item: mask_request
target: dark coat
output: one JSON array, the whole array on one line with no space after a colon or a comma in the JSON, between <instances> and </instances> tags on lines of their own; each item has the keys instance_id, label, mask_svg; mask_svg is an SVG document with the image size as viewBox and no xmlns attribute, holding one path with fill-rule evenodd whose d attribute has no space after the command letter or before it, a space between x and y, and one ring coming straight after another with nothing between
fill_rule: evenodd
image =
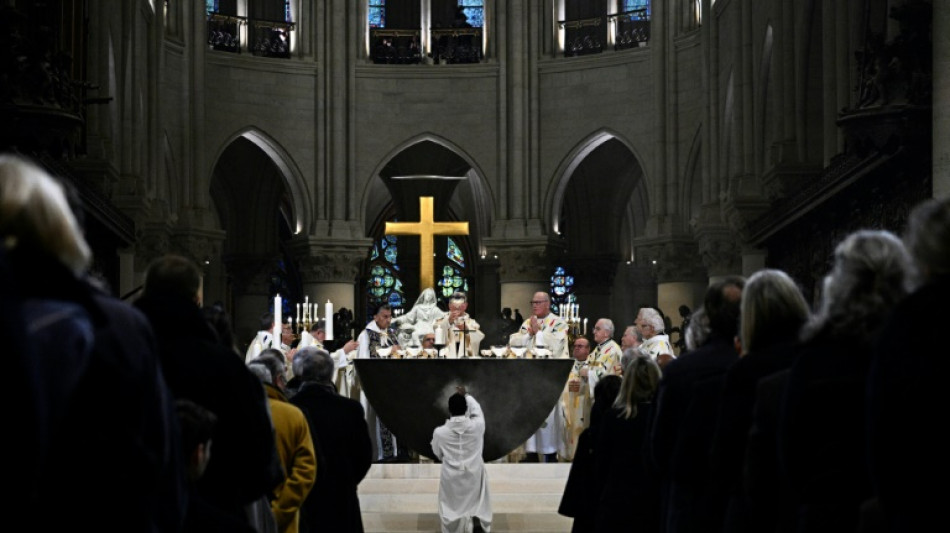
<instances>
[{"instance_id":1,"label":"dark coat","mask_svg":"<svg viewBox=\"0 0 950 533\"><path fill-rule=\"evenodd\" d=\"M596 477L602 481L603 485L596 513L596 531L610 533L628 530L634 522L637 533L653 533L659 531L659 484L648 468L644 445L648 430L648 415L650 403L639 403L637 416L629 419L622 418L622 410L613 408L604 416L598 438L595 472Z\"/></svg>"},{"instance_id":2,"label":"dark coat","mask_svg":"<svg viewBox=\"0 0 950 533\"><path fill-rule=\"evenodd\" d=\"M928 531L945 520L945 505L950 499L947 483L934 482L934 473L949 471L946 434L940 419L948 403L945 383L950 372L950 360L947 356L947 342L944 330L947 305L950 300L950 274L920 288L895 307L894 313L882 331L886 332L874 350L868 385L869 452L871 475L890 531L909 532Z\"/></svg>"},{"instance_id":3,"label":"dark coat","mask_svg":"<svg viewBox=\"0 0 950 533\"><path fill-rule=\"evenodd\" d=\"M846 338L820 333L803 344L800 354L791 368L783 402L779 428L780 462L782 474L789 484L798 506L798 531L853 531L857 528L861 506L872 494L866 459L867 439L865 416L866 381L871 355L871 344L866 332L854 332Z\"/></svg>"},{"instance_id":4,"label":"dark coat","mask_svg":"<svg viewBox=\"0 0 950 533\"><path fill-rule=\"evenodd\" d=\"M178 531L184 518L186 495L177 421L171 396L162 376L153 333L143 314L75 275L49 256L21 250L11 254L7 282L14 282L17 304L27 325L28 356L35 357L36 403L41 412L41 451L30 475L39 482L29 505L39 504L39 509L21 508L16 511L26 516L42 515L43 529L66 530ZM21 479L15 480L25 490L30 486Z\"/></svg>"},{"instance_id":5,"label":"dark coat","mask_svg":"<svg viewBox=\"0 0 950 533\"><path fill-rule=\"evenodd\" d=\"M594 531L597 505L593 495L599 493L603 486L596 477L595 468L595 449L598 440L595 433L597 429L595 424L582 431L578 437L578 442L558 511L561 515L573 518L571 533L584 533Z\"/></svg>"},{"instance_id":6,"label":"dark coat","mask_svg":"<svg viewBox=\"0 0 950 533\"><path fill-rule=\"evenodd\" d=\"M368 472L372 463L372 448L363 408L359 402L338 395L330 384L324 385L306 381L289 401L298 407L307 415L317 456L317 479L304 504L301 514L301 533L324 531L344 533L361 533L363 528L357 488Z\"/></svg>"},{"instance_id":7,"label":"dark coat","mask_svg":"<svg viewBox=\"0 0 950 533\"><path fill-rule=\"evenodd\" d=\"M726 531L735 532L748 531L743 516L747 511L742 484L742 473L749 432L751 427L757 387L760 379L789 367L797 354L797 342L788 341L759 352L750 352L735 362L726 372L721 394L715 432L710 455L710 484L708 488L710 503L710 518L717 525L722 522Z\"/></svg>"},{"instance_id":8,"label":"dark coat","mask_svg":"<svg viewBox=\"0 0 950 533\"><path fill-rule=\"evenodd\" d=\"M135 303L150 320L157 336L166 380L176 398L188 398L213 412L217 417L213 439L211 458L204 474L198 482L198 488L206 502L238 517L245 517L244 506L266 495L282 480L282 473L273 469L278 463L274 435L265 393L259 379L248 371L239 355L219 343L215 334L204 318L198 306L188 300L146 295Z\"/></svg>"},{"instance_id":9,"label":"dark coat","mask_svg":"<svg viewBox=\"0 0 950 533\"><path fill-rule=\"evenodd\" d=\"M673 360L665 367L655 402L648 443L652 466L659 475L663 493L661 521L666 524L666 531L690 531L702 527L695 522L707 512L702 501L708 481L709 450L714 432L716 415L723 377L726 371L738 358L732 338L719 335L714 332L702 346Z\"/></svg>"}]
</instances>

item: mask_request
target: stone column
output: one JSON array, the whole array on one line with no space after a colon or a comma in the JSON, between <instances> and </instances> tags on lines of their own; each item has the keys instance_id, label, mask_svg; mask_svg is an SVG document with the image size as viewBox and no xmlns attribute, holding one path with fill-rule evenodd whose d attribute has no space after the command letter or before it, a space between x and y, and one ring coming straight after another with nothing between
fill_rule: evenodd
<instances>
[{"instance_id":1,"label":"stone column","mask_svg":"<svg viewBox=\"0 0 950 533\"><path fill-rule=\"evenodd\" d=\"M254 337L259 328L261 315L270 309L269 277L270 269L276 258L263 254L234 254L224 258L223 262L232 284L233 306L231 312L236 341L241 350L246 349L247 345Z\"/></svg>"},{"instance_id":2,"label":"stone column","mask_svg":"<svg viewBox=\"0 0 950 533\"><path fill-rule=\"evenodd\" d=\"M940 198L950 196L950 3L938 1L933 3L933 29L932 33L933 65L933 110L932 114L933 128L932 144L933 148L933 197Z\"/></svg>"},{"instance_id":3,"label":"stone column","mask_svg":"<svg viewBox=\"0 0 950 533\"><path fill-rule=\"evenodd\" d=\"M318 304L317 316L325 320L325 303L332 302L334 314L343 308L353 311L354 321L348 332L334 331L334 339L353 335L358 334L364 324L356 312L358 299L357 294L363 288L358 285L361 262L367 257L372 241L368 239L345 242L301 238L295 240L291 246L297 262L302 281L303 294L309 296L310 302Z\"/></svg>"},{"instance_id":4,"label":"stone column","mask_svg":"<svg viewBox=\"0 0 950 533\"><path fill-rule=\"evenodd\" d=\"M686 237L667 237L667 238L644 241L637 245L636 254L638 264L652 266L657 284L657 306L665 314L675 321L676 313L680 305L687 305L692 309L701 304L707 283L707 271L697 259L700 254L695 241Z\"/></svg>"},{"instance_id":5,"label":"stone column","mask_svg":"<svg viewBox=\"0 0 950 533\"><path fill-rule=\"evenodd\" d=\"M535 292L549 292L550 286L550 277L553 270L548 259L547 246L543 244L523 244L505 247L493 246L499 262L498 274L500 281L500 304L502 308L507 307L520 310L522 315L526 318L531 314L530 302Z\"/></svg>"}]
</instances>

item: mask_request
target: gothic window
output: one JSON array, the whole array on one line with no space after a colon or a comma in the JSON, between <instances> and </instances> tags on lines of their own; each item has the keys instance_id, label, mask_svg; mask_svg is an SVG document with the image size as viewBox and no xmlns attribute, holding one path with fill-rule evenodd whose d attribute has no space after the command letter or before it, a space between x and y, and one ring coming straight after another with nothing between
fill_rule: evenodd
<instances>
[{"instance_id":1,"label":"gothic window","mask_svg":"<svg viewBox=\"0 0 950 533\"><path fill-rule=\"evenodd\" d=\"M484 27L484 0L458 0L458 7L461 8L467 17L467 22L473 27Z\"/></svg>"},{"instance_id":2,"label":"gothic window","mask_svg":"<svg viewBox=\"0 0 950 533\"><path fill-rule=\"evenodd\" d=\"M625 12L642 9L646 9L646 15L644 19L646 20L650 19L651 11L650 0L621 0L621 12Z\"/></svg>"},{"instance_id":3,"label":"gothic window","mask_svg":"<svg viewBox=\"0 0 950 533\"><path fill-rule=\"evenodd\" d=\"M218 12L219 4L218 0L206 0L206 11L209 12Z\"/></svg>"},{"instance_id":4,"label":"gothic window","mask_svg":"<svg viewBox=\"0 0 950 533\"><path fill-rule=\"evenodd\" d=\"M371 251L369 276L366 289L369 304L367 312L371 314L372 310L383 303L391 305L394 310L403 308L405 304L405 296L403 290L403 284L399 275L398 254L398 240L396 236L385 235L375 243Z\"/></svg>"},{"instance_id":5,"label":"gothic window","mask_svg":"<svg viewBox=\"0 0 950 533\"><path fill-rule=\"evenodd\" d=\"M386 28L386 0L369 0L368 11L368 21L371 28Z\"/></svg>"},{"instance_id":6,"label":"gothic window","mask_svg":"<svg viewBox=\"0 0 950 533\"><path fill-rule=\"evenodd\" d=\"M555 268L554 274L550 279L551 310L556 314L564 316L561 310L563 304L572 304L576 302L576 297L574 293L574 277L566 273L566 270L559 266Z\"/></svg>"},{"instance_id":7,"label":"gothic window","mask_svg":"<svg viewBox=\"0 0 950 533\"><path fill-rule=\"evenodd\" d=\"M445 258L449 262L442 265L441 276L437 282L439 289L437 297L440 303L447 303L449 298L454 292L458 291L469 292L468 281L463 270L465 267L465 260L463 252L456 242L450 237L446 237L446 247Z\"/></svg>"}]
</instances>

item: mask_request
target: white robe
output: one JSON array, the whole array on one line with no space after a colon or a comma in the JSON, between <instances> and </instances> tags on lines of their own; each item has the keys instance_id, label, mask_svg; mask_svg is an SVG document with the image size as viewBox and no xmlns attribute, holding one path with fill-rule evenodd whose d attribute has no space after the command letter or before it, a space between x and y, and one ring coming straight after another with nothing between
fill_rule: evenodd
<instances>
[{"instance_id":1,"label":"white robe","mask_svg":"<svg viewBox=\"0 0 950 533\"><path fill-rule=\"evenodd\" d=\"M363 406L371 438L374 460L384 460L382 436L379 427L382 422L378 417L375 410L366 397L357 379L350 391L351 396L357 393L352 389L358 389L360 402ZM370 341L366 330L383 333L372 319L356 339L359 345L357 358L365 359L370 358ZM381 336L380 347L394 345L397 340L386 334ZM395 435L392 435L393 451L398 455L400 451L398 440Z\"/></svg>"},{"instance_id":2,"label":"white robe","mask_svg":"<svg viewBox=\"0 0 950 533\"><path fill-rule=\"evenodd\" d=\"M437 320L433 326L433 329L441 329L443 337L446 341L446 346L443 350L445 351L446 357L451 359L460 358L459 351L459 343L462 337L458 331L450 324L446 314L446 316ZM480 325L466 313L460 316L464 319L468 331L464 334L465 348L466 355L470 357L480 357L480 344L486 335L480 330Z\"/></svg>"},{"instance_id":3,"label":"white robe","mask_svg":"<svg viewBox=\"0 0 950 533\"><path fill-rule=\"evenodd\" d=\"M434 430L431 445L433 453L442 462L439 489L439 512L442 533L470 533L474 529L472 517L477 517L483 530L489 533L492 519L492 513L487 474L482 457L484 441L485 423L479 403L470 395L466 395L467 411L465 415L451 417L445 423Z\"/></svg>"}]
</instances>

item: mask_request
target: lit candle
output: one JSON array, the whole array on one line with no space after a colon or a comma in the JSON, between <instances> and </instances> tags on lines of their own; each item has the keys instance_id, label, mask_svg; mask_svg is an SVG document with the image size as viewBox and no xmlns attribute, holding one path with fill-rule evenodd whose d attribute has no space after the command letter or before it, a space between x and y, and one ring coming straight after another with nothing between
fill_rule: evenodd
<instances>
[{"instance_id":1,"label":"lit candle","mask_svg":"<svg viewBox=\"0 0 950 533\"><path fill-rule=\"evenodd\" d=\"M300 303L297 303L296 306L296 320L299 326L299 324L301 318L301 314Z\"/></svg>"},{"instance_id":2,"label":"lit candle","mask_svg":"<svg viewBox=\"0 0 950 533\"><path fill-rule=\"evenodd\" d=\"M328 299L325 305L325 317L326 325L325 323L326 340L334 340L333 331L333 305Z\"/></svg>"},{"instance_id":3,"label":"lit candle","mask_svg":"<svg viewBox=\"0 0 950 533\"><path fill-rule=\"evenodd\" d=\"M272 343L272 347L279 349L281 344L282 329L281 302L281 298L279 293L275 296L274 303L274 327Z\"/></svg>"},{"instance_id":4,"label":"lit candle","mask_svg":"<svg viewBox=\"0 0 950 533\"><path fill-rule=\"evenodd\" d=\"M441 327L435 329L435 344L437 345L441 345L445 344L444 331Z\"/></svg>"},{"instance_id":5,"label":"lit candle","mask_svg":"<svg viewBox=\"0 0 950 533\"><path fill-rule=\"evenodd\" d=\"M316 304L310 304L311 316L311 322L315 323L316 322L318 321L318 310Z\"/></svg>"},{"instance_id":6,"label":"lit candle","mask_svg":"<svg viewBox=\"0 0 950 533\"><path fill-rule=\"evenodd\" d=\"M586 334L587 328L588 319L584 317L583 322L583 327L582 334Z\"/></svg>"}]
</instances>

